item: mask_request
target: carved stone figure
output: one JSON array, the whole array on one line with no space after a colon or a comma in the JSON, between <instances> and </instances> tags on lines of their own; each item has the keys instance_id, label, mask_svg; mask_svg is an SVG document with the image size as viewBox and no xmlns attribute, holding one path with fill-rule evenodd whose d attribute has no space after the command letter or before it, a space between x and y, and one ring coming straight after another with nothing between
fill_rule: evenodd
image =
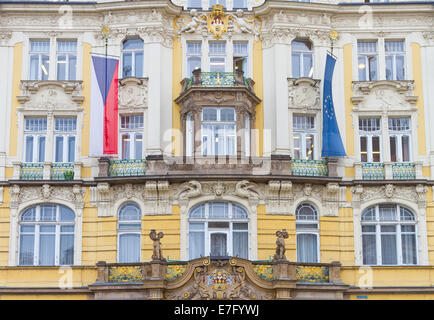
<instances>
[{"instance_id":1,"label":"carved stone figure","mask_svg":"<svg viewBox=\"0 0 434 320\"><path fill-rule=\"evenodd\" d=\"M255 24L253 20L249 22L246 18L243 18L243 10L239 8L236 12L236 15L231 15L235 20L235 21L239 28L240 32L249 33L251 33L258 37L259 33L255 28Z\"/></svg>"},{"instance_id":2,"label":"carved stone figure","mask_svg":"<svg viewBox=\"0 0 434 320\"><path fill-rule=\"evenodd\" d=\"M199 196L202 192L202 188L200 183L197 181L193 180L183 184L180 189L180 192L178 193L179 199L186 199Z\"/></svg>"},{"instance_id":3,"label":"carved stone figure","mask_svg":"<svg viewBox=\"0 0 434 320\"><path fill-rule=\"evenodd\" d=\"M389 198L393 197L395 187L391 184L387 184L385 187L385 194L387 198Z\"/></svg>"},{"instance_id":4,"label":"carved stone figure","mask_svg":"<svg viewBox=\"0 0 434 320\"><path fill-rule=\"evenodd\" d=\"M45 184L41 187L41 191L42 197L45 199L43 200L47 200L51 197L52 187L49 186L51 185Z\"/></svg>"},{"instance_id":5,"label":"carved stone figure","mask_svg":"<svg viewBox=\"0 0 434 320\"><path fill-rule=\"evenodd\" d=\"M159 232L158 235L154 229L152 229L149 235L150 237L153 241L153 250L152 261L166 261L166 260L162 255L161 244L160 239L164 237L164 233L163 232Z\"/></svg>"},{"instance_id":6,"label":"carved stone figure","mask_svg":"<svg viewBox=\"0 0 434 320\"><path fill-rule=\"evenodd\" d=\"M274 262L276 260L287 260L285 254L286 249L285 248L285 240L283 240L289 237L288 233L285 228L281 231L276 231L276 237L277 235L276 244L276 252L273 258Z\"/></svg>"},{"instance_id":7,"label":"carved stone figure","mask_svg":"<svg viewBox=\"0 0 434 320\"><path fill-rule=\"evenodd\" d=\"M202 16L198 16L197 10L196 9L192 9L190 12L191 17L192 15L192 20L178 31L178 34L180 34L184 32L188 33L192 33L196 31L197 31L198 27L207 25L205 20L202 20Z\"/></svg>"},{"instance_id":8,"label":"carved stone figure","mask_svg":"<svg viewBox=\"0 0 434 320\"><path fill-rule=\"evenodd\" d=\"M253 189L257 187L255 183L250 182L247 180L242 180L236 184L236 188L235 191L238 196L250 199L259 199L260 197L259 193Z\"/></svg>"}]
</instances>

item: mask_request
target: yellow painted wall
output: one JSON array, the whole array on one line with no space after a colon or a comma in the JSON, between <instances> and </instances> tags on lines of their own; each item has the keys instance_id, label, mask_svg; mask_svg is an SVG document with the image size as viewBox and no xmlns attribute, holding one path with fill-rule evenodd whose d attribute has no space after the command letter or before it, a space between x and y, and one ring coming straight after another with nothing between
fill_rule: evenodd
<instances>
[{"instance_id":1,"label":"yellow painted wall","mask_svg":"<svg viewBox=\"0 0 434 320\"><path fill-rule=\"evenodd\" d=\"M15 98L21 94L20 84L22 73L23 51L23 42L18 42L20 43L15 44L13 50L13 63L12 86L12 101L11 108L12 106L11 115L11 124L16 124L18 119L17 118L16 110L19 105L19 101ZM17 156L18 134L18 127L15 125L10 125L9 156Z\"/></svg>"},{"instance_id":2,"label":"yellow painted wall","mask_svg":"<svg viewBox=\"0 0 434 320\"><path fill-rule=\"evenodd\" d=\"M418 97L416 104L418 111L418 141L417 146L419 155L426 155L426 137L425 124L424 109L423 90L421 58L421 51L420 44L416 43L412 43L412 59L414 82L415 86L414 91L414 95Z\"/></svg>"},{"instance_id":3,"label":"yellow painted wall","mask_svg":"<svg viewBox=\"0 0 434 320\"><path fill-rule=\"evenodd\" d=\"M6 266L8 263L9 242L10 234L10 212L9 205L10 199L9 188L4 186L3 191L3 202L0 206L0 266Z\"/></svg>"}]
</instances>

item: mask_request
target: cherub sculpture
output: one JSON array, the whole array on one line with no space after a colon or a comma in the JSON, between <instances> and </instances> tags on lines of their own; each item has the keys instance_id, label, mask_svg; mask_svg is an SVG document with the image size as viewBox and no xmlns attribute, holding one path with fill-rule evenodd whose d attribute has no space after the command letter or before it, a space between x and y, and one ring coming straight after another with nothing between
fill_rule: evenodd
<instances>
[{"instance_id":1,"label":"cherub sculpture","mask_svg":"<svg viewBox=\"0 0 434 320\"><path fill-rule=\"evenodd\" d=\"M164 234L163 232L159 232L158 235L154 229L152 229L149 235L150 237L153 241L153 250L152 261L166 261L166 259L162 257L162 255L161 244L160 239L163 238Z\"/></svg>"},{"instance_id":2,"label":"cherub sculpture","mask_svg":"<svg viewBox=\"0 0 434 320\"><path fill-rule=\"evenodd\" d=\"M284 239L288 238L288 233L285 228L281 231L276 231L276 237L277 235L276 244L276 252L273 258L273 260L287 260L285 256L285 250L286 252L285 245L285 241Z\"/></svg>"},{"instance_id":3,"label":"cherub sculpture","mask_svg":"<svg viewBox=\"0 0 434 320\"><path fill-rule=\"evenodd\" d=\"M178 34L180 34L184 32L188 33L192 33L196 31L196 29L200 26L206 25L206 21L202 20L202 16L198 16L197 10L196 9L192 9L190 12L191 17L192 15L192 20L178 31Z\"/></svg>"},{"instance_id":4,"label":"cherub sculpture","mask_svg":"<svg viewBox=\"0 0 434 320\"><path fill-rule=\"evenodd\" d=\"M235 21L238 26L240 31L243 32L247 33L251 33L258 37L259 33L255 28L255 25L254 20L250 22L246 20L248 19L243 18L243 10L239 8L236 12L236 15L231 15L235 20Z\"/></svg>"}]
</instances>

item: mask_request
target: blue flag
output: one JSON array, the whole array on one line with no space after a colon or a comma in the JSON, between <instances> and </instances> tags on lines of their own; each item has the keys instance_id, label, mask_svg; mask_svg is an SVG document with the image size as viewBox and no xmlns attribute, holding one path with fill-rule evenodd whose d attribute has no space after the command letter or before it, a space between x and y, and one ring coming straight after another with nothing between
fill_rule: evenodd
<instances>
[{"instance_id":1,"label":"blue flag","mask_svg":"<svg viewBox=\"0 0 434 320\"><path fill-rule=\"evenodd\" d=\"M345 150L341 138L334 110L332 91L332 80L334 68L336 61L330 54L327 54L326 66L325 69L323 93L323 126L322 157L328 157L333 156L335 157L346 156Z\"/></svg>"}]
</instances>

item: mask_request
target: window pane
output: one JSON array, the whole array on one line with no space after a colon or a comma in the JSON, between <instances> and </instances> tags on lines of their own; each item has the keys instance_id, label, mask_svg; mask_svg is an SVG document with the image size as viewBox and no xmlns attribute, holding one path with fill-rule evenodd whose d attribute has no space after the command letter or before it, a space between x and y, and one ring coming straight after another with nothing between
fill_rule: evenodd
<instances>
[{"instance_id":1,"label":"window pane","mask_svg":"<svg viewBox=\"0 0 434 320\"><path fill-rule=\"evenodd\" d=\"M141 49L145 48L144 47L143 41L141 39L137 38L133 39L128 39L123 42L123 50Z\"/></svg>"},{"instance_id":2,"label":"window pane","mask_svg":"<svg viewBox=\"0 0 434 320\"><path fill-rule=\"evenodd\" d=\"M75 137L71 136L69 137L68 138L68 162L74 162L75 160Z\"/></svg>"},{"instance_id":3,"label":"window pane","mask_svg":"<svg viewBox=\"0 0 434 320\"><path fill-rule=\"evenodd\" d=\"M74 249L74 235L61 235L60 238L60 259L59 263L62 265L72 265L73 263Z\"/></svg>"},{"instance_id":4,"label":"window pane","mask_svg":"<svg viewBox=\"0 0 434 320\"><path fill-rule=\"evenodd\" d=\"M209 42L209 54L217 54L224 55L226 52L225 47L226 49L226 43L224 42Z\"/></svg>"},{"instance_id":5,"label":"window pane","mask_svg":"<svg viewBox=\"0 0 434 320\"><path fill-rule=\"evenodd\" d=\"M299 159L301 158L301 140L301 136L299 135L294 135L294 158Z\"/></svg>"},{"instance_id":6,"label":"window pane","mask_svg":"<svg viewBox=\"0 0 434 320\"><path fill-rule=\"evenodd\" d=\"M39 64L39 55L30 55L30 73L29 80L38 80Z\"/></svg>"},{"instance_id":7,"label":"window pane","mask_svg":"<svg viewBox=\"0 0 434 320\"><path fill-rule=\"evenodd\" d=\"M306 160L313 160L314 142L314 136L312 135L306 135Z\"/></svg>"},{"instance_id":8,"label":"window pane","mask_svg":"<svg viewBox=\"0 0 434 320\"><path fill-rule=\"evenodd\" d=\"M119 237L119 262L140 262L140 234L121 234Z\"/></svg>"},{"instance_id":9,"label":"window pane","mask_svg":"<svg viewBox=\"0 0 434 320\"><path fill-rule=\"evenodd\" d=\"M66 77L66 71L67 65L66 56L64 55L59 55L57 58L57 79L60 80L67 80Z\"/></svg>"},{"instance_id":10,"label":"window pane","mask_svg":"<svg viewBox=\"0 0 434 320\"><path fill-rule=\"evenodd\" d=\"M44 162L45 158L45 138L44 136L40 136L39 139L39 149L38 158L38 162Z\"/></svg>"},{"instance_id":11,"label":"window pane","mask_svg":"<svg viewBox=\"0 0 434 320\"><path fill-rule=\"evenodd\" d=\"M364 56L359 56L358 59L358 65L359 81L366 81L366 71L367 67L366 62L366 57Z\"/></svg>"},{"instance_id":12,"label":"window pane","mask_svg":"<svg viewBox=\"0 0 434 320\"><path fill-rule=\"evenodd\" d=\"M200 55L201 53L201 42L189 41L187 43L187 54L191 54Z\"/></svg>"},{"instance_id":13,"label":"window pane","mask_svg":"<svg viewBox=\"0 0 434 320\"><path fill-rule=\"evenodd\" d=\"M126 53L123 53L123 77L128 77L132 76L132 53L130 52Z\"/></svg>"},{"instance_id":14,"label":"window pane","mask_svg":"<svg viewBox=\"0 0 434 320\"><path fill-rule=\"evenodd\" d=\"M233 204L232 207L232 218L237 219L247 219L248 217L248 215L245 209L237 205Z\"/></svg>"},{"instance_id":15,"label":"window pane","mask_svg":"<svg viewBox=\"0 0 434 320\"><path fill-rule=\"evenodd\" d=\"M47 55L42 55L41 59L42 63L41 68L42 69L41 76L41 80L48 80L49 70L49 56Z\"/></svg>"},{"instance_id":16,"label":"window pane","mask_svg":"<svg viewBox=\"0 0 434 320\"><path fill-rule=\"evenodd\" d=\"M137 77L143 77L143 69L144 57L143 52L136 52L135 55L135 72L134 76Z\"/></svg>"},{"instance_id":17,"label":"window pane","mask_svg":"<svg viewBox=\"0 0 434 320\"><path fill-rule=\"evenodd\" d=\"M404 80L405 78L405 71L404 56L400 55L398 55L395 57L396 69L396 80Z\"/></svg>"},{"instance_id":18,"label":"window pane","mask_svg":"<svg viewBox=\"0 0 434 320\"><path fill-rule=\"evenodd\" d=\"M128 134L123 134L122 137L122 159L130 159L130 135Z\"/></svg>"},{"instance_id":19,"label":"window pane","mask_svg":"<svg viewBox=\"0 0 434 320\"><path fill-rule=\"evenodd\" d=\"M228 218L228 203L220 202L214 202L209 204L209 218Z\"/></svg>"},{"instance_id":20,"label":"window pane","mask_svg":"<svg viewBox=\"0 0 434 320\"><path fill-rule=\"evenodd\" d=\"M300 73L301 63L300 58L301 60L301 54L299 53L292 53L292 75L295 79L296 78L300 77Z\"/></svg>"},{"instance_id":21,"label":"window pane","mask_svg":"<svg viewBox=\"0 0 434 320\"><path fill-rule=\"evenodd\" d=\"M69 208L65 206L60 206L60 220L63 222L67 222L65 221L72 222L75 220L75 215L73 211Z\"/></svg>"},{"instance_id":22,"label":"window pane","mask_svg":"<svg viewBox=\"0 0 434 320\"><path fill-rule=\"evenodd\" d=\"M360 141L361 155L361 161L364 162L368 162L367 144L367 137L360 137Z\"/></svg>"},{"instance_id":23,"label":"window pane","mask_svg":"<svg viewBox=\"0 0 434 320\"><path fill-rule=\"evenodd\" d=\"M123 223L119 222L118 227L119 230L140 230L141 228L141 224L139 223Z\"/></svg>"},{"instance_id":24,"label":"window pane","mask_svg":"<svg viewBox=\"0 0 434 320\"><path fill-rule=\"evenodd\" d=\"M394 205L380 205L379 207L380 221L395 221L397 220L396 213L396 206Z\"/></svg>"},{"instance_id":25,"label":"window pane","mask_svg":"<svg viewBox=\"0 0 434 320\"><path fill-rule=\"evenodd\" d=\"M390 139L390 152L391 160L392 162L396 162L397 160L396 140L396 138L395 136L391 136Z\"/></svg>"},{"instance_id":26,"label":"window pane","mask_svg":"<svg viewBox=\"0 0 434 320\"><path fill-rule=\"evenodd\" d=\"M312 44L309 40L297 39L291 42L293 43L291 44L293 52L294 51L299 51L308 52L312 50Z\"/></svg>"},{"instance_id":27,"label":"window pane","mask_svg":"<svg viewBox=\"0 0 434 320\"><path fill-rule=\"evenodd\" d=\"M21 221L35 221L36 217L36 208L35 206L25 210L21 216Z\"/></svg>"},{"instance_id":28,"label":"window pane","mask_svg":"<svg viewBox=\"0 0 434 320\"><path fill-rule=\"evenodd\" d=\"M231 108L224 108L220 109L220 121L235 121L235 110Z\"/></svg>"},{"instance_id":29,"label":"window pane","mask_svg":"<svg viewBox=\"0 0 434 320\"><path fill-rule=\"evenodd\" d=\"M396 235L392 234L382 234L381 237L381 244L382 264L384 265L397 264L397 260L396 239Z\"/></svg>"},{"instance_id":30,"label":"window pane","mask_svg":"<svg viewBox=\"0 0 434 320\"><path fill-rule=\"evenodd\" d=\"M248 259L248 247L249 249L248 240L248 233L246 232L234 232L233 235L233 252L232 256L239 257L244 259Z\"/></svg>"},{"instance_id":31,"label":"window pane","mask_svg":"<svg viewBox=\"0 0 434 320\"><path fill-rule=\"evenodd\" d=\"M45 221L56 221L56 205L52 205L46 204L48 205L41 205L40 208L40 220Z\"/></svg>"},{"instance_id":32,"label":"window pane","mask_svg":"<svg viewBox=\"0 0 434 320\"><path fill-rule=\"evenodd\" d=\"M205 224L200 222L191 222L190 221L189 226L190 231L203 231L205 227Z\"/></svg>"},{"instance_id":33,"label":"window pane","mask_svg":"<svg viewBox=\"0 0 434 320\"><path fill-rule=\"evenodd\" d=\"M248 223L233 223L233 230L248 230Z\"/></svg>"},{"instance_id":34,"label":"window pane","mask_svg":"<svg viewBox=\"0 0 434 320\"><path fill-rule=\"evenodd\" d=\"M76 62L77 60L75 55L69 55L69 77L68 75L69 80L76 80Z\"/></svg>"},{"instance_id":35,"label":"window pane","mask_svg":"<svg viewBox=\"0 0 434 320\"><path fill-rule=\"evenodd\" d=\"M56 148L55 158L55 162L63 162L63 136L56 136L56 140L55 144Z\"/></svg>"},{"instance_id":36,"label":"window pane","mask_svg":"<svg viewBox=\"0 0 434 320\"><path fill-rule=\"evenodd\" d=\"M245 8L247 7L245 3L245 0L234 0L233 3L233 7L234 9L239 8Z\"/></svg>"},{"instance_id":37,"label":"window pane","mask_svg":"<svg viewBox=\"0 0 434 320\"><path fill-rule=\"evenodd\" d=\"M120 210L119 215L119 220L122 221L139 221L141 218L141 211L139 207L134 203L128 203L123 206Z\"/></svg>"},{"instance_id":38,"label":"window pane","mask_svg":"<svg viewBox=\"0 0 434 320\"><path fill-rule=\"evenodd\" d=\"M201 57L193 56L191 56L187 58L187 74L189 77L196 68L201 68Z\"/></svg>"},{"instance_id":39,"label":"window pane","mask_svg":"<svg viewBox=\"0 0 434 320\"><path fill-rule=\"evenodd\" d=\"M409 136L402 136L402 161L406 162L410 161L409 141Z\"/></svg>"},{"instance_id":40,"label":"window pane","mask_svg":"<svg viewBox=\"0 0 434 320\"><path fill-rule=\"evenodd\" d=\"M190 232L189 235L189 255L190 259L194 259L205 256L205 244L204 246L205 240L205 233L203 232Z\"/></svg>"},{"instance_id":41,"label":"window pane","mask_svg":"<svg viewBox=\"0 0 434 320\"><path fill-rule=\"evenodd\" d=\"M203 112L202 113L203 117L203 121L216 121L217 119L217 109L213 108L203 108Z\"/></svg>"},{"instance_id":42,"label":"window pane","mask_svg":"<svg viewBox=\"0 0 434 320\"><path fill-rule=\"evenodd\" d=\"M227 251L227 234L223 233L212 233L210 236L210 248L211 250L210 255L213 256L226 256L228 252Z\"/></svg>"},{"instance_id":43,"label":"window pane","mask_svg":"<svg viewBox=\"0 0 434 320\"><path fill-rule=\"evenodd\" d=\"M143 139L142 134L136 134L135 137L135 159L142 159L142 141Z\"/></svg>"},{"instance_id":44,"label":"window pane","mask_svg":"<svg viewBox=\"0 0 434 320\"><path fill-rule=\"evenodd\" d=\"M39 265L54 265L55 263L55 235L47 234L41 234L40 236L39 257Z\"/></svg>"},{"instance_id":45,"label":"window pane","mask_svg":"<svg viewBox=\"0 0 434 320\"><path fill-rule=\"evenodd\" d=\"M19 264L22 265L33 265L34 257L34 235L21 235L20 238L20 251Z\"/></svg>"},{"instance_id":46,"label":"window pane","mask_svg":"<svg viewBox=\"0 0 434 320\"><path fill-rule=\"evenodd\" d=\"M377 264L376 253L376 236L374 235L364 235L366 234L362 235L363 256L363 264L368 265L375 265Z\"/></svg>"},{"instance_id":47,"label":"window pane","mask_svg":"<svg viewBox=\"0 0 434 320\"><path fill-rule=\"evenodd\" d=\"M304 53L303 56L303 77L312 77L311 68L312 70L312 56L313 55Z\"/></svg>"},{"instance_id":48,"label":"window pane","mask_svg":"<svg viewBox=\"0 0 434 320\"><path fill-rule=\"evenodd\" d=\"M377 63L378 60L376 56L372 56L374 57L368 57L369 69L369 81L378 80Z\"/></svg>"},{"instance_id":49,"label":"window pane","mask_svg":"<svg viewBox=\"0 0 434 320\"><path fill-rule=\"evenodd\" d=\"M34 137L32 136L27 136L26 139L26 150L25 161L28 162L33 162L33 145Z\"/></svg>"},{"instance_id":50,"label":"window pane","mask_svg":"<svg viewBox=\"0 0 434 320\"><path fill-rule=\"evenodd\" d=\"M402 240L402 254L403 264L416 264L417 262L416 249L416 236L413 234L403 234L402 236L401 234Z\"/></svg>"},{"instance_id":51,"label":"window pane","mask_svg":"<svg viewBox=\"0 0 434 320\"><path fill-rule=\"evenodd\" d=\"M300 262L318 262L317 255L317 235L313 234L297 234L297 261Z\"/></svg>"},{"instance_id":52,"label":"window pane","mask_svg":"<svg viewBox=\"0 0 434 320\"><path fill-rule=\"evenodd\" d=\"M373 138L372 136L372 154L373 162L380 162L380 139L378 136L374 136Z\"/></svg>"},{"instance_id":53,"label":"window pane","mask_svg":"<svg viewBox=\"0 0 434 320\"><path fill-rule=\"evenodd\" d=\"M392 80L394 79L393 66L393 56L389 55L386 55L386 80Z\"/></svg>"}]
</instances>

